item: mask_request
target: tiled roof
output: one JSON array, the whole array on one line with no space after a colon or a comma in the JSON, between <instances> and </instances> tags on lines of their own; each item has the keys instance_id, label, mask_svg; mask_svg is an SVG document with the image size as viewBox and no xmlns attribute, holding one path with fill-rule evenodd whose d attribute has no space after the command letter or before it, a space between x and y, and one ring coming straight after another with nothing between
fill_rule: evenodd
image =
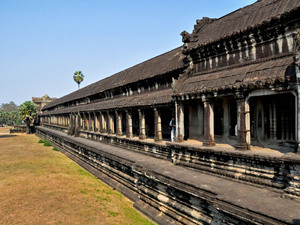
<instances>
[{"instance_id":1,"label":"tiled roof","mask_svg":"<svg viewBox=\"0 0 300 225\"><path fill-rule=\"evenodd\" d=\"M209 19L205 20L204 18L202 25L200 20L200 23L198 29L196 24L195 29L191 35L192 41L189 45L189 49L195 48L232 35L236 33L242 32L252 27L256 27L264 22L268 22L273 19L277 19L284 14L297 10L299 11L300 4L300 0L259 0L253 4L237 10L218 19L214 21Z\"/></svg>"},{"instance_id":2,"label":"tiled roof","mask_svg":"<svg viewBox=\"0 0 300 225\"><path fill-rule=\"evenodd\" d=\"M252 64L212 71L212 72L200 74L196 76L188 77L184 77L177 82L175 88L175 95L206 92L245 87L268 85L273 84L277 82L284 82L287 80L293 79L295 75L295 69L293 57L290 54L283 57L262 62L260 61Z\"/></svg>"},{"instance_id":3,"label":"tiled roof","mask_svg":"<svg viewBox=\"0 0 300 225\"><path fill-rule=\"evenodd\" d=\"M50 108L57 105L70 101L87 97L108 90L146 79L150 78L170 72L184 67L183 58L185 57L182 53L182 47L180 47L139 64L125 70L94 83L60 98L53 102L46 105L44 109Z\"/></svg>"},{"instance_id":4,"label":"tiled roof","mask_svg":"<svg viewBox=\"0 0 300 225\"><path fill-rule=\"evenodd\" d=\"M172 89L166 89L153 92L155 91L150 92L146 92L141 94L113 99L108 99L103 101L87 104L71 107L64 108L43 113L43 115L61 114L66 113L74 112L95 111L100 110L119 109L128 107L132 107L139 106L139 107L156 105L171 103L172 101Z\"/></svg>"}]
</instances>

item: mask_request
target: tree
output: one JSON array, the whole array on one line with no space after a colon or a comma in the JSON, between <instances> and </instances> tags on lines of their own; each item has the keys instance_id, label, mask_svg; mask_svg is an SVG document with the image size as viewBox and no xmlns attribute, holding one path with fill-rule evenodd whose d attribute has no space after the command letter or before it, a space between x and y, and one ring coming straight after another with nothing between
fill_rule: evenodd
<instances>
[{"instance_id":1,"label":"tree","mask_svg":"<svg viewBox=\"0 0 300 225\"><path fill-rule=\"evenodd\" d=\"M83 80L84 79L84 75L83 75L82 71L76 71L73 76L74 81L78 84L78 90L80 88L80 84Z\"/></svg>"},{"instance_id":2,"label":"tree","mask_svg":"<svg viewBox=\"0 0 300 225\"><path fill-rule=\"evenodd\" d=\"M12 125L16 125L17 121L19 117L18 112L16 111L12 111L10 114L10 124Z\"/></svg>"},{"instance_id":3,"label":"tree","mask_svg":"<svg viewBox=\"0 0 300 225\"><path fill-rule=\"evenodd\" d=\"M0 112L1 111L9 112L16 111L18 110L18 106L12 101L8 102L10 103L2 103L0 108Z\"/></svg>"},{"instance_id":4,"label":"tree","mask_svg":"<svg viewBox=\"0 0 300 225\"><path fill-rule=\"evenodd\" d=\"M36 115L36 109L37 111L35 104L30 101L26 101L20 105L18 109L19 111L19 117L24 120L25 123L27 127L27 132L29 135L30 131L30 123L32 122Z\"/></svg>"}]
</instances>

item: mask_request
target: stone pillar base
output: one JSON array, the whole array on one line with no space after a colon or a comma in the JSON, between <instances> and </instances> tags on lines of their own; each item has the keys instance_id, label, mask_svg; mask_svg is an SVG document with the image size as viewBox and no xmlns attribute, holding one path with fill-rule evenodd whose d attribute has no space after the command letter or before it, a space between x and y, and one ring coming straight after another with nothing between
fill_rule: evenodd
<instances>
[{"instance_id":1,"label":"stone pillar base","mask_svg":"<svg viewBox=\"0 0 300 225\"><path fill-rule=\"evenodd\" d=\"M203 144L203 146L208 147L214 146L217 144L213 141L204 141Z\"/></svg>"},{"instance_id":2,"label":"stone pillar base","mask_svg":"<svg viewBox=\"0 0 300 225\"><path fill-rule=\"evenodd\" d=\"M183 142L184 140L184 136L182 135L178 135L175 139L176 142Z\"/></svg>"},{"instance_id":3,"label":"stone pillar base","mask_svg":"<svg viewBox=\"0 0 300 225\"><path fill-rule=\"evenodd\" d=\"M154 140L155 142L159 142L162 141L162 138L156 138L155 136Z\"/></svg>"},{"instance_id":4,"label":"stone pillar base","mask_svg":"<svg viewBox=\"0 0 300 225\"><path fill-rule=\"evenodd\" d=\"M142 140L146 139L146 135L139 135L139 139Z\"/></svg>"},{"instance_id":5,"label":"stone pillar base","mask_svg":"<svg viewBox=\"0 0 300 225\"><path fill-rule=\"evenodd\" d=\"M79 137L80 133L80 127L75 127L74 137Z\"/></svg>"},{"instance_id":6,"label":"stone pillar base","mask_svg":"<svg viewBox=\"0 0 300 225\"><path fill-rule=\"evenodd\" d=\"M249 146L245 144L239 143L241 144L237 144L237 147L236 145L235 150L244 151L250 150L250 146Z\"/></svg>"},{"instance_id":7,"label":"stone pillar base","mask_svg":"<svg viewBox=\"0 0 300 225\"><path fill-rule=\"evenodd\" d=\"M297 144L295 151L296 154L300 155L300 142L298 143Z\"/></svg>"}]
</instances>

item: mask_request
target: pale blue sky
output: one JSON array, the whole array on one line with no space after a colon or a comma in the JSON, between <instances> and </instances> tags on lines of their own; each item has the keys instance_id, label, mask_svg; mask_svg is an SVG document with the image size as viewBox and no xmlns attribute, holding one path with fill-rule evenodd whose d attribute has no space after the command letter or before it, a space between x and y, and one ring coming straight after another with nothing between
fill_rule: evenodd
<instances>
[{"instance_id":1,"label":"pale blue sky","mask_svg":"<svg viewBox=\"0 0 300 225\"><path fill-rule=\"evenodd\" d=\"M61 97L78 89L72 77L75 70L81 70L86 77L80 86L83 87L146 60L182 45L180 33L184 30L191 32L196 20L205 17L218 18L242 7L255 2L254 0L149 0L18 0L0 0L0 69L1 73L0 86L0 104L14 101L17 105L34 97L40 97L47 93L51 97Z\"/></svg>"}]
</instances>

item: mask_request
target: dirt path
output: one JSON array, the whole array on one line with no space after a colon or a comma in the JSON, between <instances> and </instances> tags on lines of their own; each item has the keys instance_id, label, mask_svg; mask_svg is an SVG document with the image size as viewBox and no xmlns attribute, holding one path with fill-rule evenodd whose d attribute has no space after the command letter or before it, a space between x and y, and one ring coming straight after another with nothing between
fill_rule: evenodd
<instances>
[{"instance_id":1,"label":"dirt path","mask_svg":"<svg viewBox=\"0 0 300 225\"><path fill-rule=\"evenodd\" d=\"M9 126L7 127L0 127L0 135L3 134L9 134L9 130L12 128L14 128Z\"/></svg>"}]
</instances>

